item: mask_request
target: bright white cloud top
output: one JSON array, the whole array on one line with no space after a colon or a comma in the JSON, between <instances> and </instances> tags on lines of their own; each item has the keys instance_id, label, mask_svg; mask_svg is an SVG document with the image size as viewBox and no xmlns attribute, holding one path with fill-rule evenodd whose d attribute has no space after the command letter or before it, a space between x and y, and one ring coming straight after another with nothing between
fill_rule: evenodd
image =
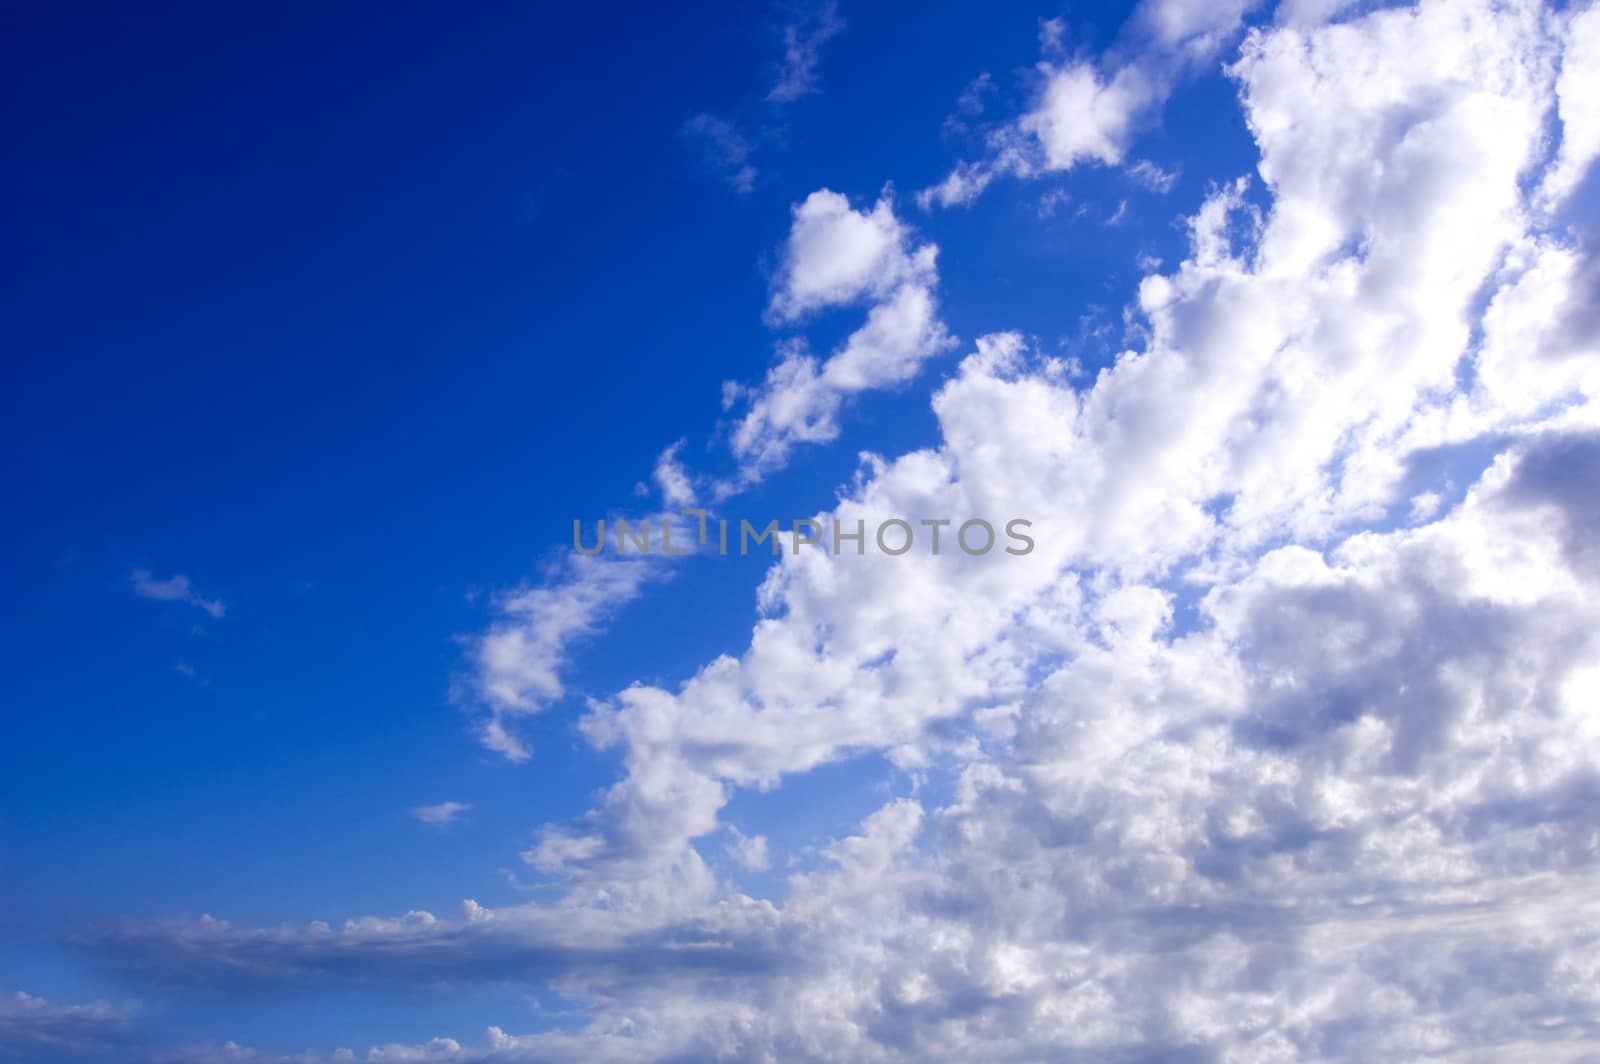
<instances>
[{"instance_id":1,"label":"bright white cloud top","mask_svg":"<svg viewBox=\"0 0 1600 1064\"><path fill-rule=\"evenodd\" d=\"M992 177L1124 162L1141 118L1196 61L1225 58L1259 156L1258 172L1218 188L1188 222L1189 257L1143 280L1135 309L1147 340L1085 382L1003 323L971 344L932 396L939 446L868 461L830 518L973 513L1029 515L1039 548L1030 555L786 556L767 574L749 646L706 663L680 686L621 685L586 710L583 737L621 756L622 773L584 819L544 826L523 859L559 890L551 901L296 928L244 928L209 919L105 930L90 944L109 958L178 980L546 979L585 1014L570 1030L374 1049L372 1061L827 1060L1575 1061L1600 1056L1600 265L1563 218L1600 148L1595 89L1600 12L1478 0L1368 10L1300 2L1241 32L1247 5L1147 3L1117 61L1052 64L1036 106L1004 127L993 158L956 172L929 199L967 203ZM887 196L868 206L824 188L796 205L767 308L774 329L847 306L867 317L827 358L787 346L765 380L744 393L730 441L742 488L838 434L849 396L905 383L954 343L938 316L934 246L915 237ZM490 747L528 757L504 722L560 697L566 647L644 589L647 568L578 558L550 585L510 593L471 660ZM938 765L956 784L893 797L774 891L743 882L787 858L727 814L731 798L867 752L912 773ZM671 448L654 474L669 504L693 501L695 477ZM804 90L804 37L774 93ZM1428 477L1441 463L1470 471L1460 483Z\"/></svg>"},{"instance_id":2,"label":"bright white cloud top","mask_svg":"<svg viewBox=\"0 0 1600 1064\"><path fill-rule=\"evenodd\" d=\"M790 324L826 309L867 303L867 318L828 359L819 362L798 339L787 344L763 384L744 395L736 388L726 391L730 404L743 397L749 405L732 434L732 449L742 464L739 479L722 490L725 495L737 491L787 463L796 444L829 442L839 437L838 412L850 395L904 383L916 374L924 361L956 343L938 318L935 296L937 247L931 244L916 246L886 193L869 212L856 210L843 195L824 188L797 205L767 316L775 325Z\"/></svg>"}]
</instances>

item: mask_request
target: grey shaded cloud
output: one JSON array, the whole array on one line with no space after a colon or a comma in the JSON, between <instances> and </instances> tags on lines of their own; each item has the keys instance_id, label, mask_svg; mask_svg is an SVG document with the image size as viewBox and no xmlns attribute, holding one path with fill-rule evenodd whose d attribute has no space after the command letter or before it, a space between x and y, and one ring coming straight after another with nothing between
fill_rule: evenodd
<instances>
[{"instance_id":1,"label":"grey shaded cloud","mask_svg":"<svg viewBox=\"0 0 1600 1064\"><path fill-rule=\"evenodd\" d=\"M148 1051L137 1036L131 1013L102 1003L84 1004L62 1004L19 991L6 998L0 998L0 1060L65 1064L78 1061L102 1060L113 1054L142 1054Z\"/></svg>"}]
</instances>

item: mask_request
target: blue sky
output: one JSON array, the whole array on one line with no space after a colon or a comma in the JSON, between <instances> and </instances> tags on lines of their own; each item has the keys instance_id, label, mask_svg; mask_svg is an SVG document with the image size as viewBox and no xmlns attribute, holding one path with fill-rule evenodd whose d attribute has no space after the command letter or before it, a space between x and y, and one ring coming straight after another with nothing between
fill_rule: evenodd
<instances>
[{"instance_id":1,"label":"blue sky","mask_svg":"<svg viewBox=\"0 0 1600 1064\"><path fill-rule=\"evenodd\" d=\"M1593 969L1535 929L1521 939L1472 938L1447 918L1541 921L1519 887L1542 876L1556 898L1584 896L1595 868L1591 640L1597 368L1593 71L1600 62L1600 14L1582 4L1136 3L915 8L837 3L759 8L342 7L326 11L29 9L7 37L5 345L7 742L0 744L0 1050L23 1060L280 1060L395 1044L387 1059L1037 1059L1043 1045L1090 1059L1380 1059L1426 1027L1442 1060L1521 1046L1536 1015L1553 1054L1596 1050ZM1028 560L784 557L574 561L572 521L652 516L696 502L728 517L1030 517L1043 547ZM1250 930L1297 898L1328 920L1377 897L1394 940L1433 943L1462 966L1508 948L1532 959L1492 1002L1426 988L1401 959L1316 946L1324 924L1296 926L1292 961ZM1355 1012L1263 1013L1250 966L1285 1003L1342 985ZM1181 978L1128 977L1167 949L1182 951ZM718 946L726 963L685 963L684 941ZM1172 912L1213 914L1162 945ZM1118 924L1125 939L1086 941L1075 927ZM1385 986L1411 996L1372 1020Z\"/></svg>"}]
</instances>

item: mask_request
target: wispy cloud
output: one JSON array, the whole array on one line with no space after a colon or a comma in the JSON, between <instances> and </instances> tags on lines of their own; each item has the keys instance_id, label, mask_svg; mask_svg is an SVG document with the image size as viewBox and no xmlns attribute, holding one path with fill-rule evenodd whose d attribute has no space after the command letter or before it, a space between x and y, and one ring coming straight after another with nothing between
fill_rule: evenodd
<instances>
[{"instance_id":1,"label":"wispy cloud","mask_svg":"<svg viewBox=\"0 0 1600 1064\"><path fill-rule=\"evenodd\" d=\"M1164 195L1171 190L1177 181L1179 176L1176 170L1167 170L1149 160L1140 160L1127 169L1128 176L1138 184L1152 192Z\"/></svg>"},{"instance_id":2,"label":"wispy cloud","mask_svg":"<svg viewBox=\"0 0 1600 1064\"><path fill-rule=\"evenodd\" d=\"M697 494L692 474L683 466L678 457L686 442L681 439L661 452L654 469L653 477L665 503L672 507L694 506Z\"/></svg>"},{"instance_id":3,"label":"wispy cloud","mask_svg":"<svg viewBox=\"0 0 1600 1064\"><path fill-rule=\"evenodd\" d=\"M111 1054L134 1051L134 1034L129 1011L98 1002L87 1004L62 1004L20 991L7 998L0 997L0 1060L51 1060L110 1059Z\"/></svg>"},{"instance_id":4,"label":"wispy cloud","mask_svg":"<svg viewBox=\"0 0 1600 1064\"><path fill-rule=\"evenodd\" d=\"M817 91L817 70L822 46L845 27L837 11L837 2L826 0L808 8L797 8L792 11L790 20L783 26L784 53L776 78L767 98L774 103L787 103Z\"/></svg>"},{"instance_id":5,"label":"wispy cloud","mask_svg":"<svg viewBox=\"0 0 1600 1064\"><path fill-rule=\"evenodd\" d=\"M798 3L781 8L782 23L775 28L783 43L783 52L764 100L769 120L773 113L804 96L819 92L817 70L823 45L845 27L832 0L819 3ZM758 143L769 134L759 117L736 120L708 112L691 113L680 129L681 136L699 152L705 167L742 195L752 192L758 171L752 160Z\"/></svg>"},{"instance_id":6,"label":"wispy cloud","mask_svg":"<svg viewBox=\"0 0 1600 1064\"><path fill-rule=\"evenodd\" d=\"M916 198L923 208L971 205L995 179L1006 175L1025 178L1067 171L1085 162L1121 167L1131 142L1163 104L1179 81L1199 70L1242 30L1246 17L1257 5L1256 0L1227 0L1213 4L1199 4L1186 0L1144 0L1122 36L1125 55L1131 47L1133 58L1109 63L1065 56L1065 26L1058 18L1041 23L1039 80L1032 106L1018 118L989 132L987 158L958 163L942 182L921 191ZM1167 175L1150 164L1136 164L1134 178L1157 191L1166 191Z\"/></svg>"},{"instance_id":7,"label":"wispy cloud","mask_svg":"<svg viewBox=\"0 0 1600 1064\"><path fill-rule=\"evenodd\" d=\"M420 822L432 826L446 826L456 822L472 808L472 804L454 801L446 801L433 805L418 806L411 810L411 814Z\"/></svg>"},{"instance_id":8,"label":"wispy cloud","mask_svg":"<svg viewBox=\"0 0 1600 1064\"><path fill-rule=\"evenodd\" d=\"M561 674L573 644L597 630L617 609L637 596L644 582L657 573L650 559L589 558L573 554L552 572L543 586L521 588L498 598L498 619L477 641L474 652L474 674L469 699L488 708L489 716L480 722L480 738L484 745L514 761L527 760L531 751L506 726L509 717L536 713L564 695L565 687Z\"/></svg>"},{"instance_id":9,"label":"wispy cloud","mask_svg":"<svg viewBox=\"0 0 1600 1064\"><path fill-rule=\"evenodd\" d=\"M731 122L715 115L701 112L692 116L683 123L682 135L697 145L708 168L721 175L728 184L741 194L747 194L753 189L757 170L750 162L751 150L749 143Z\"/></svg>"},{"instance_id":10,"label":"wispy cloud","mask_svg":"<svg viewBox=\"0 0 1600 1064\"><path fill-rule=\"evenodd\" d=\"M135 595L148 600L184 603L201 609L216 619L221 619L226 614L226 607L220 600L202 595L193 586L188 577L180 574L166 579L156 579L148 570L141 568L133 571L130 577L130 585Z\"/></svg>"}]
</instances>

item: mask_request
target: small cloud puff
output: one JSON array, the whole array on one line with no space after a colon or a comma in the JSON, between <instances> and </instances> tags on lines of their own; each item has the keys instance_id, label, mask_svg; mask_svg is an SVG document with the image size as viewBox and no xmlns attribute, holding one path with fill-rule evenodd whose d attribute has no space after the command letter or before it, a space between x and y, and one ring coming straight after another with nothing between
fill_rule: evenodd
<instances>
[{"instance_id":1,"label":"small cloud puff","mask_svg":"<svg viewBox=\"0 0 1600 1064\"><path fill-rule=\"evenodd\" d=\"M424 824L432 826L447 826L456 822L473 807L470 803L446 801L433 805L420 806L411 810L411 815Z\"/></svg>"},{"instance_id":2,"label":"small cloud puff","mask_svg":"<svg viewBox=\"0 0 1600 1064\"><path fill-rule=\"evenodd\" d=\"M181 574L165 579L157 579L146 569L141 568L133 571L130 577L130 586L135 596L154 601L179 602L194 606L206 612L215 619L224 618L226 607L220 600L201 595L193 586L188 577Z\"/></svg>"}]
</instances>

